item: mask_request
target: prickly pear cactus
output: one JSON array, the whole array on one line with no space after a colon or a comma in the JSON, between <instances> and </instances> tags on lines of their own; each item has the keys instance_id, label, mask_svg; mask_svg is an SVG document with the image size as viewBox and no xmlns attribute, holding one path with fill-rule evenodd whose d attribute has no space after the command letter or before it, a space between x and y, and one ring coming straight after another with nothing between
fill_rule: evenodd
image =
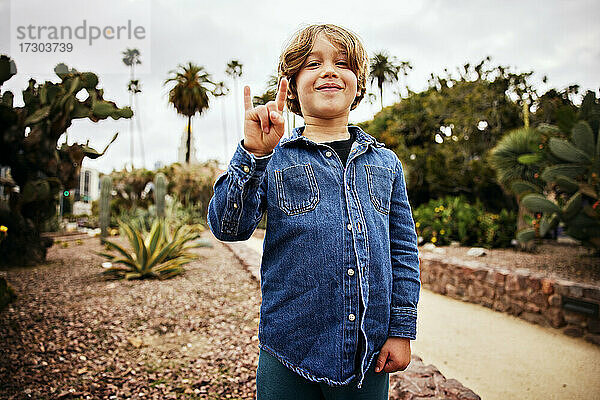
<instances>
[{"instance_id":1,"label":"prickly pear cactus","mask_svg":"<svg viewBox=\"0 0 600 400\"><path fill-rule=\"evenodd\" d=\"M580 121L573 126L570 140L554 138L550 139L549 146L552 153L560 162L545 168L541 176L546 183L558 187L563 200L560 206L555 199L549 199L542 193L528 193L522 199L522 204L531 211L539 215L539 219L533 228L521 230L517 235L517 239L523 243L537 237L544 237L548 231L555 228L562 222L565 227L566 234L576 239L581 240L584 245L595 249L600 255L600 138L587 121ZM522 185L523 192L528 189Z\"/></svg>"},{"instance_id":2,"label":"prickly pear cactus","mask_svg":"<svg viewBox=\"0 0 600 400\"><path fill-rule=\"evenodd\" d=\"M157 216L161 218L165 218L165 199L167 184L166 176L162 173L158 172L155 176L154 181L155 190L154 188L155 203Z\"/></svg>"},{"instance_id":3,"label":"prickly pear cactus","mask_svg":"<svg viewBox=\"0 0 600 400\"><path fill-rule=\"evenodd\" d=\"M0 155L1 165L10 167L14 184L20 189L10 192L10 213L0 213L0 224L24 227L12 230L13 234L0 244L0 264L36 264L44 261L48 242L39 233L47 220L55 218L59 191L77 187L82 160L86 157L94 159L102 156L108 147L117 138L115 134L102 153L84 144L77 143L57 145L59 140L76 119L86 118L93 122L108 118L129 118L133 115L130 107L118 108L115 103L104 99L104 90L98 87L98 76L91 72L79 72L60 63L54 70L60 81L39 83L29 78L28 85L23 92L23 107L16 107L13 103L13 94L9 91L0 92ZM14 61L6 55L0 55L0 86L18 72ZM83 94L87 95L83 101L79 100Z\"/></svg>"},{"instance_id":4,"label":"prickly pear cactus","mask_svg":"<svg viewBox=\"0 0 600 400\"><path fill-rule=\"evenodd\" d=\"M108 231L110 220L110 205L112 186L112 179L107 174L101 178L101 191L99 209L99 219L101 231L101 238L104 238L108 236Z\"/></svg>"}]
</instances>

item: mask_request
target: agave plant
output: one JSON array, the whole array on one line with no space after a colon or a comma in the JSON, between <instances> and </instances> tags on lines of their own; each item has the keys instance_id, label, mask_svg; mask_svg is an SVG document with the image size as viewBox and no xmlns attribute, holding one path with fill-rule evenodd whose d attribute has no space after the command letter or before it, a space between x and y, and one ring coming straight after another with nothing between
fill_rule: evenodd
<instances>
[{"instance_id":1,"label":"agave plant","mask_svg":"<svg viewBox=\"0 0 600 400\"><path fill-rule=\"evenodd\" d=\"M196 258L194 254L190 253L189 249L205 246L204 242L194 242L201 234L187 225L179 225L172 234L162 218L158 218L153 223L149 232L130 222L119 221L120 230L128 237L131 249L127 250L120 246L107 240L102 241L110 250L115 250L118 254L104 253L96 253L108 259L110 264L106 263L108 267L103 273L114 278L136 279L153 278L166 279L184 272L183 266Z\"/></svg>"}]
</instances>

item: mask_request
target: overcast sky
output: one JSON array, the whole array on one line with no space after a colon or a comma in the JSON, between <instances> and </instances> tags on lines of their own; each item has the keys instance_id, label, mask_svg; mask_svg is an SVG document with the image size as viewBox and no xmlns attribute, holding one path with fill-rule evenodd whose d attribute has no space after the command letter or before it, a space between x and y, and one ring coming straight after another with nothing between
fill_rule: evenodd
<instances>
[{"instance_id":1,"label":"overcast sky","mask_svg":"<svg viewBox=\"0 0 600 400\"><path fill-rule=\"evenodd\" d=\"M190 61L205 67L215 80L224 80L233 91L227 96L212 102L210 110L192 120L198 157L202 160L212 158L228 162L242 133L237 129L236 112L242 117L241 93L243 85L249 85L254 95L264 92L268 75L276 71L278 57L284 44L304 23L335 23L351 29L361 37L369 53L385 50L400 60L410 61L414 67L408 78L409 88L417 91L425 88L429 73L442 73L444 68L452 70L466 62L476 63L486 56L492 56L492 64L509 66L518 72L535 71L534 80L542 92L549 87L562 88L573 83L597 92L600 85L600 2L595 0L567 1L546 0L448 1L439 0L419 1L341 1L305 0L301 2L264 1L221 1L125 0L107 2L73 1L84 8L54 7L54 1L45 0L49 8L37 7L42 0L0 0L0 53L9 55L15 60L19 73L3 85L2 91L12 90L18 105L22 104L20 92L31 75L40 81L58 78L50 74L55 64L40 54L35 67L14 49L16 26L24 23L22 15L15 17L16 4L27 8L27 18L39 25L62 25L85 19L90 24L115 24L130 20L144 26L146 37L140 45L143 68L138 76L142 84L138 113L141 130L135 132L134 165L142 167L140 136L145 150L145 166L152 169L157 161L168 165L176 160L178 143L187 122L167 102L167 89L162 83L178 64ZM92 55L75 56L64 60L80 71L90 70L99 74L105 98L123 106L128 104L127 86L129 71L121 62L121 52L133 42L113 40L94 44ZM105 172L123 167L130 159L129 121L109 119L96 124L86 119L76 121L68 130L69 143L90 141L91 146L101 150L117 130L120 136L104 156L94 161L86 159L84 164ZM240 104L236 107L233 82L225 75L226 63L237 58L243 65L243 75L238 88ZM364 102L350 114L351 123L370 119L379 109L379 101L371 104ZM396 101L398 86L388 89L383 101L388 106ZM546 74L548 85L542 85L541 79Z\"/></svg>"}]
</instances>

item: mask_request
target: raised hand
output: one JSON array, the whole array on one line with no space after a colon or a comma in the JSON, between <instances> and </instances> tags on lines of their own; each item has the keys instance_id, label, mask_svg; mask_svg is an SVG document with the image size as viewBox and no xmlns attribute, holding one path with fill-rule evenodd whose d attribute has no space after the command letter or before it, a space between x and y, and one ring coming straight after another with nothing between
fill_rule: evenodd
<instances>
[{"instance_id":1,"label":"raised hand","mask_svg":"<svg viewBox=\"0 0 600 400\"><path fill-rule=\"evenodd\" d=\"M288 82L284 76L280 81L275 101L271 101L264 105L254 107L252 101L250 89L247 85L244 88L244 106L245 110L244 129L244 147L250 152L257 156L262 156L270 153L275 148L285 131L284 119L282 115L287 94Z\"/></svg>"}]
</instances>

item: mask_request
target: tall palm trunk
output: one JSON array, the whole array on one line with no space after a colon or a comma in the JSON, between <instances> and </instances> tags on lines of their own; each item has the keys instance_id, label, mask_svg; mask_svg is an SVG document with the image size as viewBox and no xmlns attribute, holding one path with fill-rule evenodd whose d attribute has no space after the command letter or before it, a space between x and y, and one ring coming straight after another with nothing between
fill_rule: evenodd
<instances>
[{"instance_id":1,"label":"tall palm trunk","mask_svg":"<svg viewBox=\"0 0 600 400\"><path fill-rule=\"evenodd\" d=\"M243 135L240 137L244 138L243 133L240 124L240 113L239 102L239 98L238 87L237 78L234 78L235 101L236 102L235 106L236 114L235 112L236 117L236 121L237 125L238 133L237 135Z\"/></svg>"},{"instance_id":2,"label":"tall palm trunk","mask_svg":"<svg viewBox=\"0 0 600 400\"><path fill-rule=\"evenodd\" d=\"M531 225L528 225L525 219L526 215L530 214L530 211L522 204L521 200L521 196L517 196L518 211L517 222L517 231L527 228L531 228ZM532 251L535 247L535 241L531 241L527 242L519 242L518 245L519 248L525 251Z\"/></svg>"},{"instance_id":3,"label":"tall palm trunk","mask_svg":"<svg viewBox=\"0 0 600 400\"><path fill-rule=\"evenodd\" d=\"M130 137L130 159L132 172L134 169L134 160L133 162L134 156L134 118L137 118L135 113L129 121ZM129 105L132 110L133 108L133 99L134 97L132 91L129 91ZM134 63L132 63L130 67L130 83L134 78Z\"/></svg>"},{"instance_id":4,"label":"tall palm trunk","mask_svg":"<svg viewBox=\"0 0 600 400\"><path fill-rule=\"evenodd\" d=\"M222 123L223 127L224 145L224 158L226 164L228 160L228 151L229 153L228 144L228 138L226 122L226 105L223 98L223 100L221 105Z\"/></svg>"},{"instance_id":5,"label":"tall palm trunk","mask_svg":"<svg viewBox=\"0 0 600 400\"><path fill-rule=\"evenodd\" d=\"M188 127L187 131L186 150L186 164L190 164L191 143L191 116L188 116Z\"/></svg>"},{"instance_id":6,"label":"tall palm trunk","mask_svg":"<svg viewBox=\"0 0 600 400\"><path fill-rule=\"evenodd\" d=\"M145 157L144 140L142 132L142 129L140 121L140 115L138 99L137 94L134 95L135 110L136 114L135 116L137 129L138 131L138 135L140 143L140 149L142 161L142 168L145 168Z\"/></svg>"}]
</instances>

